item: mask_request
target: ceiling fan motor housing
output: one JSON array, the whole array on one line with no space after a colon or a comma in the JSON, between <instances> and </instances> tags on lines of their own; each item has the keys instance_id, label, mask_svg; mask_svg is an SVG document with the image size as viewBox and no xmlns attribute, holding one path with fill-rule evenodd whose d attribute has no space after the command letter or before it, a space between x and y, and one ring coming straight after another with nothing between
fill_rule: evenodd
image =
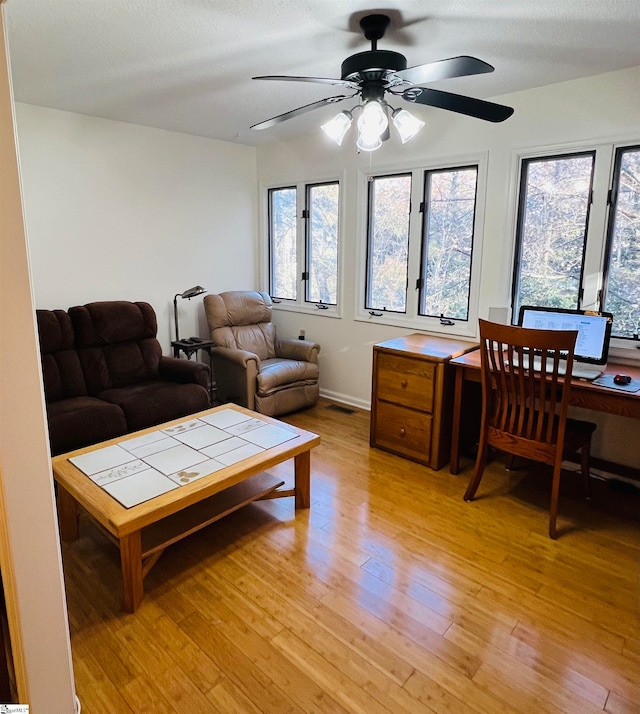
<instances>
[{"instance_id":1,"label":"ceiling fan motor housing","mask_svg":"<svg viewBox=\"0 0 640 714\"><path fill-rule=\"evenodd\" d=\"M407 59L401 54L396 52L385 50L370 50L355 54L345 59L341 67L341 78L344 80L374 80L383 78L387 72L401 71L407 68Z\"/></svg>"}]
</instances>

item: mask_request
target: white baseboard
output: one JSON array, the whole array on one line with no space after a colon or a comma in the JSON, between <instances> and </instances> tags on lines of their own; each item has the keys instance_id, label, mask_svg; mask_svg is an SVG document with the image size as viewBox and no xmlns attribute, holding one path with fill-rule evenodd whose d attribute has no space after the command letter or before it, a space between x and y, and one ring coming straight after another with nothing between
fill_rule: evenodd
<instances>
[{"instance_id":1,"label":"white baseboard","mask_svg":"<svg viewBox=\"0 0 640 714\"><path fill-rule=\"evenodd\" d=\"M368 411L370 411L370 400L361 400L352 396L328 390L324 390L320 389L320 396L334 401Z\"/></svg>"}]
</instances>

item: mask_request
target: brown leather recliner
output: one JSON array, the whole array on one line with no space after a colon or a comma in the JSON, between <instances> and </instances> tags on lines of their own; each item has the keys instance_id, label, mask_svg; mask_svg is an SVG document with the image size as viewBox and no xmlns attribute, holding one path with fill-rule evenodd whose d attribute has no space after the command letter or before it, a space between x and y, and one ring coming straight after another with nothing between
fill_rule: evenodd
<instances>
[{"instance_id":1,"label":"brown leather recliner","mask_svg":"<svg viewBox=\"0 0 640 714\"><path fill-rule=\"evenodd\" d=\"M217 346L212 348L212 364L219 400L233 402L266 415L275 416L292 412L315 404L319 396L317 356L321 346L310 341L300 340L281 340L277 338L275 326L272 322L272 301L267 293L252 291L231 291L204 296L204 306L211 337Z\"/></svg>"}]
</instances>

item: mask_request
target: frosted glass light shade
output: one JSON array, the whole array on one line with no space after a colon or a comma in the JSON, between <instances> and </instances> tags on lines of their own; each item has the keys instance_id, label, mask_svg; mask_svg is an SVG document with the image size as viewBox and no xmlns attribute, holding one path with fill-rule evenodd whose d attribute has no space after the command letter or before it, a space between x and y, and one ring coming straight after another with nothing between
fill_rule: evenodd
<instances>
[{"instance_id":1,"label":"frosted glass light shade","mask_svg":"<svg viewBox=\"0 0 640 714\"><path fill-rule=\"evenodd\" d=\"M359 133L357 142L357 146L359 150L366 151L372 151L376 150L382 146L382 141L380 136L367 136Z\"/></svg>"},{"instance_id":2,"label":"frosted glass light shade","mask_svg":"<svg viewBox=\"0 0 640 714\"><path fill-rule=\"evenodd\" d=\"M340 146L344 138L352 123L352 117L350 112L340 112L331 120L321 126L326 135L339 146Z\"/></svg>"},{"instance_id":3,"label":"frosted glass light shade","mask_svg":"<svg viewBox=\"0 0 640 714\"><path fill-rule=\"evenodd\" d=\"M413 138L421 129L425 125L424 122L418 119L405 109L394 110L392 117L393 123L398 131L403 144Z\"/></svg>"},{"instance_id":4,"label":"frosted glass light shade","mask_svg":"<svg viewBox=\"0 0 640 714\"><path fill-rule=\"evenodd\" d=\"M378 149L382 144L381 138L388 126L388 119L387 114L379 102L375 101L370 101L365 104L357 123L359 131L357 144L358 148L364 151L372 151Z\"/></svg>"}]
</instances>

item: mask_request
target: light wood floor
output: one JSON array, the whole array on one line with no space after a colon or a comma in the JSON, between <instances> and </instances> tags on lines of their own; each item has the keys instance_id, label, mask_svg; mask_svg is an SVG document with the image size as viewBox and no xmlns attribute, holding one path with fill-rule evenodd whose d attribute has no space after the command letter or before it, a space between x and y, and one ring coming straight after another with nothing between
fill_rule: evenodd
<instances>
[{"instance_id":1,"label":"light wood floor","mask_svg":"<svg viewBox=\"0 0 640 714\"><path fill-rule=\"evenodd\" d=\"M581 501L578 475L567 474L558 523L566 531L555 543L547 537L547 473L505 472L502 461L492 462L473 505L462 502L470 467L456 478L368 447L368 412L339 413L321 404L286 420L321 435L324 443L312 452L312 509L294 514L292 499L264 502L247 507L167 550L145 580L147 596L136 614L122 613L118 552L86 518L81 521L81 539L63 547L76 686L84 714L238 712L360 712L519 713L640 712L638 623L640 531L638 494L596 488L593 506ZM291 479L289 463L273 471Z\"/></svg>"}]
</instances>

